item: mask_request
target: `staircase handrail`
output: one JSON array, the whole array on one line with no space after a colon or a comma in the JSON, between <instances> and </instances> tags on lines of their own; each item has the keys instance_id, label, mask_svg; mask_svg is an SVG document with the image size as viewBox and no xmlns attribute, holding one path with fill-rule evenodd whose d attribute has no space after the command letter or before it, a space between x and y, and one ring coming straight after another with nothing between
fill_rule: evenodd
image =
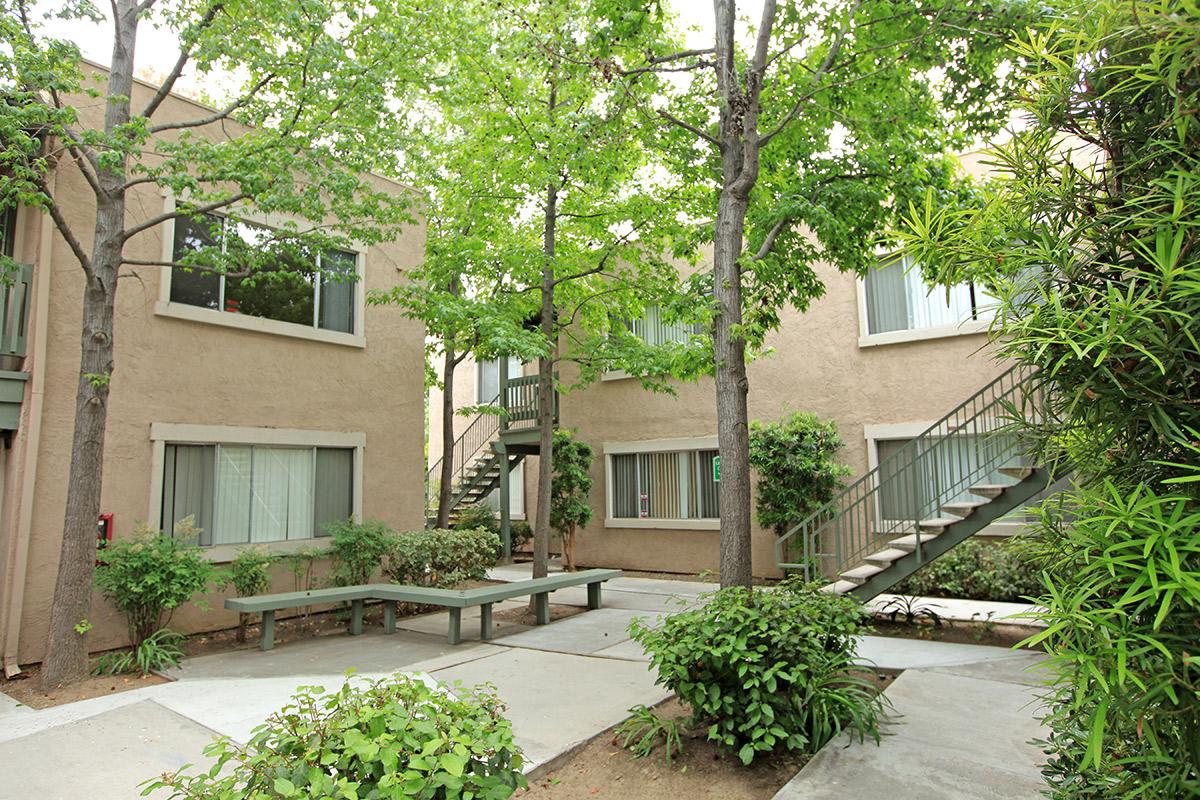
<instances>
[{"instance_id":1,"label":"staircase handrail","mask_svg":"<svg viewBox=\"0 0 1200 800\"><path fill-rule=\"evenodd\" d=\"M833 557L836 571L849 563L861 561L867 552L880 546L878 539L889 535L915 533L919 550L921 536L920 521L939 511L942 504L963 492L1013 456L1017 449L1011 438L1007 443L993 434L1003 429L1000 420L1015 407L1038 397L1037 368L1020 364L1010 367L851 484L780 536L775 543L777 564L784 569L802 569L808 579L815 560ZM907 472L913 490L914 519L884 520L879 500L884 489ZM976 463L972 466L959 457L961 473L949 473L936 458L950 447L956 436L982 437L988 440L983 450L975 446ZM819 536L844 523L849 516L851 546L847 548L839 529L834 531L834 553L819 553ZM786 550L799 538L803 554L800 563L785 557ZM920 483L923 477L933 477L933 489L925 505L918 503L918 495L928 488ZM855 525L870 529L871 537L852 529Z\"/></svg>"},{"instance_id":2,"label":"staircase handrail","mask_svg":"<svg viewBox=\"0 0 1200 800\"><path fill-rule=\"evenodd\" d=\"M499 433L501 422L501 413L485 411L479 413L467 428L455 439L452 450L453 458L451 482L461 479L465 473L466 466L474 460L483 449L496 439ZM440 473L445 458L444 454L429 470L426 477L426 510L431 510L437 508L437 497L440 486ZM497 393L485 406L498 406L500 397Z\"/></svg>"}]
</instances>

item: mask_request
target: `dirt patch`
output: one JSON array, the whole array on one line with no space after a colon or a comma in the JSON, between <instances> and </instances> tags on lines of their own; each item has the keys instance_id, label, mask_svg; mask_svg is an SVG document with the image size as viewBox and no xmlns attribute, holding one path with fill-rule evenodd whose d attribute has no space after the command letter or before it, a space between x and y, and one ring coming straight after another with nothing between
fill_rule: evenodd
<instances>
[{"instance_id":1,"label":"dirt patch","mask_svg":"<svg viewBox=\"0 0 1200 800\"><path fill-rule=\"evenodd\" d=\"M636 759L618 744L614 727L597 736L556 768L540 776L515 796L549 800L574 800L578 798L636 798L642 800L769 800L797 773L811 755L785 752L757 758L748 768L734 754L726 753L705 738L703 731L684 736L684 751L667 764L660 748L646 758ZM684 724L689 716L687 708L676 699L670 699L654 708L660 718L677 720ZM880 671L873 676L881 692L895 678L898 672Z\"/></svg>"},{"instance_id":2,"label":"dirt patch","mask_svg":"<svg viewBox=\"0 0 1200 800\"><path fill-rule=\"evenodd\" d=\"M157 684L166 683L167 679L157 675L146 675L90 676L78 682L47 693L41 692L40 667L34 666L22 669L21 676L15 679L0 681L0 691L22 704L37 709L114 694Z\"/></svg>"},{"instance_id":3,"label":"dirt patch","mask_svg":"<svg viewBox=\"0 0 1200 800\"><path fill-rule=\"evenodd\" d=\"M536 619L534 614L528 607L523 608L512 608L494 612L492 620L515 623L530 626L536 625ZM558 604L549 604L550 618L552 622L574 616L587 611L586 607L581 606Z\"/></svg>"},{"instance_id":4,"label":"dirt patch","mask_svg":"<svg viewBox=\"0 0 1200 800\"><path fill-rule=\"evenodd\" d=\"M872 634L889 637L917 639L932 641L985 645L1011 648L1035 633L1037 629L1024 626L951 620L943 620L940 626L924 620L916 623L896 622L878 618L873 622L874 630Z\"/></svg>"}]
</instances>

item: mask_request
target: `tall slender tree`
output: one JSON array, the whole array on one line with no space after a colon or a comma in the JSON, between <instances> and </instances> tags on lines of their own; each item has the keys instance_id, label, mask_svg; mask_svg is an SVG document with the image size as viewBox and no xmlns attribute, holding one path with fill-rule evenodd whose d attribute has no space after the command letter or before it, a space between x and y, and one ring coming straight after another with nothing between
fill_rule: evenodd
<instances>
[{"instance_id":1,"label":"tall slender tree","mask_svg":"<svg viewBox=\"0 0 1200 800\"><path fill-rule=\"evenodd\" d=\"M87 646L75 626L89 615L111 377L114 371L114 307L121 275L142 267L179 268L248 277L270 270L276 280L291 270L311 275L316 251L351 239L371 244L392 237L408 217L402 202L374 186L364 172L381 166L381 155L399 151L388 107L399 83L412 74L425 48L419 4L298 0L205 0L197 2L113 0L107 20L90 0L77 0L48 14L88 19L106 27L113 43L108 70L93 70L82 61L77 46L48 34L44 19L29 0L0 0L0 83L6 100L0 120L0 203L18 202L44 210L77 260L84 280L80 365L61 553L42 676L53 687L86 674ZM171 220L187 217L201 223L215 213L236 221L249 211L281 214L296 220L252 247L207 246L178 261L148 261L128 256L127 243ZM160 86L150 93L135 91L134 66L139 31L150 22L176 34L180 53ZM180 119L167 98L185 73L220 76L237 84L212 110L198 110L193 118ZM85 222L67 212L49 187L52 170L77 172L89 187L96 212ZM132 221L126 214L128 198L151 187L176 196L174 209ZM96 101L104 103L103 120L92 125L86 107ZM224 133L227 122L249 125L231 137ZM134 96L150 95L134 106Z\"/></svg>"}]
</instances>

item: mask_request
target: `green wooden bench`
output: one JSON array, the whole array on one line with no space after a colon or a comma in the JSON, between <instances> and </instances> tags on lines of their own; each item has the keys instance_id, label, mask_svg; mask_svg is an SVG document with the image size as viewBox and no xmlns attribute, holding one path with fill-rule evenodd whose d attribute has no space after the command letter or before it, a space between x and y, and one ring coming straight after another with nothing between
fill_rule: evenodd
<instances>
[{"instance_id":1,"label":"green wooden bench","mask_svg":"<svg viewBox=\"0 0 1200 800\"><path fill-rule=\"evenodd\" d=\"M385 633L394 633L397 603L405 602L446 607L449 612L448 644L455 645L461 641L461 613L463 608L480 606L480 638L486 642L492 635L492 607L495 602L530 595L534 597L536 624L541 625L549 623L549 593L559 589L586 584L588 609L601 608L601 588L602 582L622 576L621 569L593 569L570 573L561 573L545 577L465 590L444 589L396 584L371 584L225 599L225 608L242 613L262 613L260 649L265 651L274 648L275 611L321 604L351 602L350 634L362 634L364 601L383 600Z\"/></svg>"}]
</instances>

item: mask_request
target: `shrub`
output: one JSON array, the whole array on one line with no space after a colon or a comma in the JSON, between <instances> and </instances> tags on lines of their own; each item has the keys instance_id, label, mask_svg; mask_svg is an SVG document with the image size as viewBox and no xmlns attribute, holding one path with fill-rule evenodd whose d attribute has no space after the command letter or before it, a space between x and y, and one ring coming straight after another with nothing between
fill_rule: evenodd
<instances>
[{"instance_id":1,"label":"shrub","mask_svg":"<svg viewBox=\"0 0 1200 800\"><path fill-rule=\"evenodd\" d=\"M877 741L883 701L870 682L855 673L856 637L865 630L867 613L855 598L822 593L816 585L788 581L775 590L756 590L738 586L725 588L709 595L703 607L668 616L657 629L636 620L631 626L633 638L645 647L658 674L657 682L671 690L692 710L694 724L708 724L708 738L736 753L746 765L758 755L779 749L815 751L845 729L861 740L869 736Z\"/></svg>"},{"instance_id":2,"label":"shrub","mask_svg":"<svg viewBox=\"0 0 1200 800\"><path fill-rule=\"evenodd\" d=\"M842 479L851 473L850 468L837 461L836 456L843 446L835 422L822 420L814 414L796 412L775 423L751 422L749 460L759 475L756 491L757 522L764 528L772 528L781 536L791 526L805 518L831 499L842 484Z\"/></svg>"},{"instance_id":3,"label":"shrub","mask_svg":"<svg viewBox=\"0 0 1200 800\"><path fill-rule=\"evenodd\" d=\"M971 539L962 543L923 567L896 586L892 591L904 595L959 598L1006 602L1023 602L1042 593L1042 584L1038 569L1020 549L1007 543L989 543Z\"/></svg>"},{"instance_id":4,"label":"shrub","mask_svg":"<svg viewBox=\"0 0 1200 800\"><path fill-rule=\"evenodd\" d=\"M264 593L270 587L270 567L277 559L262 545L239 549L231 563L231 581L239 597L248 597ZM245 642L248 614L240 613L237 635L237 642Z\"/></svg>"},{"instance_id":5,"label":"shrub","mask_svg":"<svg viewBox=\"0 0 1200 800\"><path fill-rule=\"evenodd\" d=\"M133 537L113 541L104 549L102 562L95 570L95 584L126 618L132 646L135 650L154 633L167 625L174 610L205 589L210 582L222 580L224 576L204 557L201 549L194 543L197 532L190 517L176 525L176 536L169 536L140 523ZM205 606L202 599L197 605Z\"/></svg>"},{"instance_id":6,"label":"shrub","mask_svg":"<svg viewBox=\"0 0 1200 800\"><path fill-rule=\"evenodd\" d=\"M562 540L565 565L569 571L575 568L575 544L577 528L588 524L593 516L588 497L593 481L589 474L594 455L591 446L585 442L575 439L572 431L554 430L552 483L551 487L550 524Z\"/></svg>"},{"instance_id":7,"label":"shrub","mask_svg":"<svg viewBox=\"0 0 1200 800\"><path fill-rule=\"evenodd\" d=\"M521 520L511 522L510 530L512 545L514 549L530 541L533 537L533 533L531 525L527 521Z\"/></svg>"},{"instance_id":8,"label":"shrub","mask_svg":"<svg viewBox=\"0 0 1200 800\"><path fill-rule=\"evenodd\" d=\"M291 703L269 717L244 747L224 737L208 747L205 754L216 761L211 770L199 774L171 773L147 782L145 792L167 789L170 797L192 800L265 800L277 798L412 798L416 800L468 797L493 800L509 797L526 782L522 775L523 757L513 739L511 723L502 716L503 706L491 692L477 689L462 696L401 674L375 682L344 684L338 692L326 693L319 687L302 687Z\"/></svg>"},{"instance_id":9,"label":"shrub","mask_svg":"<svg viewBox=\"0 0 1200 800\"><path fill-rule=\"evenodd\" d=\"M338 586L350 586L370 583L374 575L381 569L383 558L391 551L393 534L382 522L369 520L361 523L351 520L326 524L325 529L331 536L329 552L333 559L331 582Z\"/></svg>"},{"instance_id":10,"label":"shrub","mask_svg":"<svg viewBox=\"0 0 1200 800\"><path fill-rule=\"evenodd\" d=\"M184 655L182 645L184 638L182 634L163 628L150 635L133 649L103 654L97 660L92 670L94 675L111 675L129 673L136 670L145 675L157 670L161 670L178 666Z\"/></svg>"},{"instance_id":11,"label":"shrub","mask_svg":"<svg viewBox=\"0 0 1200 800\"><path fill-rule=\"evenodd\" d=\"M461 530L433 529L400 533L392 537L385 571L390 580L396 583L444 588L455 586L470 580L481 580L486 577L487 570L496 564L501 545L499 536L492 531L483 529Z\"/></svg>"},{"instance_id":12,"label":"shrub","mask_svg":"<svg viewBox=\"0 0 1200 800\"><path fill-rule=\"evenodd\" d=\"M483 502L478 504L465 506L459 512L457 520L451 527L456 530L468 530L483 529L500 534L500 524L495 511Z\"/></svg>"}]
</instances>

